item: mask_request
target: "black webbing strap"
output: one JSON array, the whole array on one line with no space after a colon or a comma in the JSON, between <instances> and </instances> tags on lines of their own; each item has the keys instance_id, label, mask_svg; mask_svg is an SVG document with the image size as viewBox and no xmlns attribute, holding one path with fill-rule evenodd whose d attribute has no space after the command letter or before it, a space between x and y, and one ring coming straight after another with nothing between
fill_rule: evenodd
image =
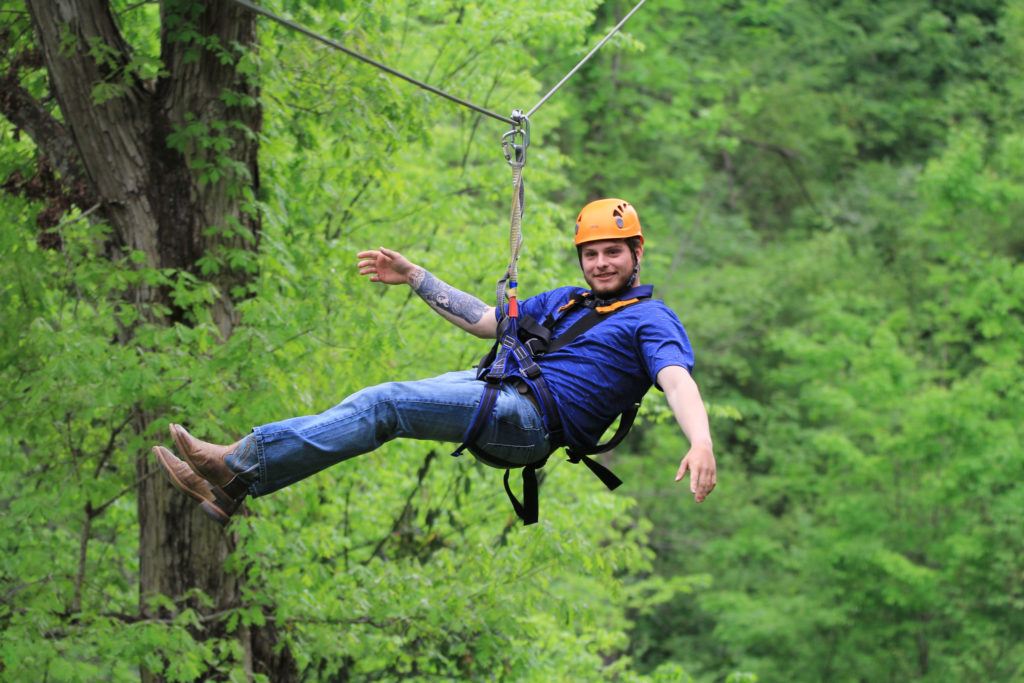
<instances>
[{"instance_id":1,"label":"black webbing strap","mask_svg":"<svg viewBox=\"0 0 1024 683\"><path fill-rule=\"evenodd\" d=\"M597 324L610 314L606 314L602 315L593 309L589 309L587 313L585 314L564 332L556 337L549 345L546 353L551 353L563 347L572 341L577 337Z\"/></svg>"},{"instance_id":2,"label":"black webbing strap","mask_svg":"<svg viewBox=\"0 0 1024 683\"><path fill-rule=\"evenodd\" d=\"M523 495L522 503L517 499L511 489L509 482L511 469L506 469L503 480L506 492L517 516L523 520L524 526L536 523L539 517L538 482L537 470L545 464L546 459L538 464L533 464L522 467Z\"/></svg>"},{"instance_id":3,"label":"black webbing strap","mask_svg":"<svg viewBox=\"0 0 1024 683\"><path fill-rule=\"evenodd\" d=\"M640 406L639 402L635 404L621 414L618 427L613 435L606 443L597 445L590 449L577 449L570 447L567 448L567 453L571 462L575 462L582 457L604 453L616 447L625 437L631 428L634 422Z\"/></svg>"},{"instance_id":4,"label":"black webbing strap","mask_svg":"<svg viewBox=\"0 0 1024 683\"><path fill-rule=\"evenodd\" d=\"M499 395L501 383L487 382L472 421L461 444L450 454L454 457L460 456L465 449L471 446L487 423Z\"/></svg>"},{"instance_id":5,"label":"black webbing strap","mask_svg":"<svg viewBox=\"0 0 1024 683\"><path fill-rule=\"evenodd\" d=\"M582 454L575 460L570 459L570 462L582 462L593 474L597 476L606 487L610 490L614 490L623 483L611 470L598 462Z\"/></svg>"},{"instance_id":6,"label":"black webbing strap","mask_svg":"<svg viewBox=\"0 0 1024 683\"><path fill-rule=\"evenodd\" d=\"M606 318L627 307L650 300L650 297L638 297L630 300L618 302L615 306L604 307L596 306L596 300L575 295L563 309L570 310L582 302L589 310L567 329L556 337L547 347L546 353L551 353L563 347Z\"/></svg>"}]
</instances>

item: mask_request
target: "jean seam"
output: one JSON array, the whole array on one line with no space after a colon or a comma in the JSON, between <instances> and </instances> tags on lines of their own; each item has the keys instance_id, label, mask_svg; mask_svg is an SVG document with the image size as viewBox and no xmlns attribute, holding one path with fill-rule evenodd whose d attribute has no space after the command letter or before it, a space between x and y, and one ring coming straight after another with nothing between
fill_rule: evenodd
<instances>
[{"instance_id":1,"label":"jean seam","mask_svg":"<svg viewBox=\"0 0 1024 683\"><path fill-rule=\"evenodd\" d=\"M362 416L382 404L389 403L385 400L377 400L359 410L343 417L327 422L320 422L315 426L320 430L330 427L344 420L351 420ZM467 405L459 403L428 400L412 399L402 399L403 403L410 404L450 407L467 408L472 409L476 405ZM304 429L301 431L295 430L284 429L274 432L265 432L264 437L271 438L278 434L287 434L291 432L300 435L304 435L308 434L308 430ZM260 453L262 456L262 440L261 443Z\"/></svg>"},{"instance_id":2,"label":"jean seam","mask_svg":"<svg viewBox=\"0 0 1024 683\"><path fill-rule=\"evenodd\" d=\"M266 481L268 476L268 470L265 455L263 441L264 437L259 427L253 429L252 434L255 438L257 451L257 456L259 472L259 476L258 480L251 483L249 487L249 493L255 496L258 488L259 484Z\"/></svg>"}]
</instances>

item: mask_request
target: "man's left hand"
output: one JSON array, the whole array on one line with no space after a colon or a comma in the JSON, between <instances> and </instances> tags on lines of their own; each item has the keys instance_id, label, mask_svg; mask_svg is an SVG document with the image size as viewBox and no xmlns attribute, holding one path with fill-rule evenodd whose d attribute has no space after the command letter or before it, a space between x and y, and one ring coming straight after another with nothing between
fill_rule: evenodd
<instances>
[{"instance_id":1,"label":"man's left hand","mask_svg":"<svg viewBox=\"0 0 1024 683\"><path fill-rule=\"evenodd\" d=\"M716 465L714 455L710 449L692 447L681 462L674 481L681 481L686 473L690 471L690 489L695 497L695 502L701 503L714 488L717 482Z\"/></svg>"}]
</instances>

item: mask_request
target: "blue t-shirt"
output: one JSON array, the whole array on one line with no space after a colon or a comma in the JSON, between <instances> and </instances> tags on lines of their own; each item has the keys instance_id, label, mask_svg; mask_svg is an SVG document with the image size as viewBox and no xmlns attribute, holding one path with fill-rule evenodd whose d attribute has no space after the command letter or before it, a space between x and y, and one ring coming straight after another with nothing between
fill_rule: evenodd
<instances>
[{"instance_id":1,"label":"blue t-shirt","mask_svg":"<svg viewBox=\"0 0 1024 683\"><path fill-rule=\"evenodd\" d=\"M616 417L640 400L655 382L658 372L667 366L678 365L691 372L695 359L686 333L677 315L660 300L651 300L627 307L610 315L563 347L542 357L539 362L545 381L558 406L566 437L570 445L587 448L594 446ZM588 291L578 287L561 287L520 301L520 313L541 322L550 314L559 319L551 337L556 337L587 313L587 309L579 307L563 315L556 310L566 304L574 293ZM652 286L638 286L620 298L625 299L651 294Z\"/></svg>"}]
</instances>

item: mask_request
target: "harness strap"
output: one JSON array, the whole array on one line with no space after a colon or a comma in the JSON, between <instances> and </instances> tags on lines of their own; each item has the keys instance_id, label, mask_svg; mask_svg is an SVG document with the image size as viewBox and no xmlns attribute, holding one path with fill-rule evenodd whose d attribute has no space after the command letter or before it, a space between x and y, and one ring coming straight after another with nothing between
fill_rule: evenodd
<instances>
[{"instance_id":1,"label":"harness strap","mask_svg":"<svg viewBox=\"0 0 1024 683\"><path fill-rule=\"evenodd\" d=\"M536 523L539 517L538 482L537 470L544 465L546 459L539 464L526 465L522 469L523 491L523 498L522 502L514 495L509 484L511 469L506 469L503 480L506 492L515 512L523 520L524 526Z\"/></svg>"},{"instance_id":2,"label":"harness strap","mask_svg":"<svg viewBox=\"0 0 1024 683\"><path fill-rule=\"evenodd\" d=\"M556 313L562 313L572 309L581 304L584 304L590 296L590 294L586 292L577 292L572 294L568 302L557 309Z\"/></svg>"},{"instance_id":3,"label":"harness strap","mask_svg":"<svg viewBox=\"0 0 1024 683\"><path fill-rule=\"evenodd\" d=\"M597 445L590 449L576 449L571 447L567 448L567 454L571 462L576 462L580 459L590 455L594 455L604 453L616 447L625 437L630 430L634 422L640 406L639 402L635 404L621 414L619 424L613 436L606 443Z\"/></svg>"},{"instance_id":4,"label":"harness strap","mask_svg":"<svg viewBox=\"0 0 1024 683\"><path fill-rule=\"evenodd\" d=\"M557 408L557 403L551 393L543 376L538 375L534 380L524 380L531 390L541 410L543 420L548 433L549 442L552 447L552 451L563 445L565 439L564 430Z\"/></svg>"},{"instance_id":5,"label":"harness strap","mask_svg":"<svg viewBox=\"0 0 1024 683\"><path fill-rule=\"evenodd\" d=\"M495 405L500 391L501 384L488 381L485 387L473 419L468 428L462 443L450 454L454 457L460 456L464 450L474 442L487 423Z\"/></svg>"},{"instance_id":6,"label":"harness strap","mask_svg":"<svg viewBox=\"0 0 1024 683\"><path fill-rule=\"evenodd\" d=\"M570 460L570 462L582 462L593 474L597 476L606 487L610 490L614 490L623 483L611 470L598 462L586 456L581 456L576 460Z\"/></svg>"}]
</instances>

